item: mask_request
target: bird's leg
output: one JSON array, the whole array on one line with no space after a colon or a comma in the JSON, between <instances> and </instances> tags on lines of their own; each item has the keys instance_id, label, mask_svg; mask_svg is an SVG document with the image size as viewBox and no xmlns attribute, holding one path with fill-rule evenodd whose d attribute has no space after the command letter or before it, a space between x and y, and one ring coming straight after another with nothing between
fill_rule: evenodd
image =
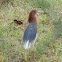
<instances>
[{"instance_id":1,"label":"bird's leg","mask_svg":"<svg viewBox=\"0 0 62 62\"><path fill-rule=\"evenodd\" d=\"M33 48L32 49L32 59L34 59Z\"/></svg>"},{"instance_id":2,"label":"bird's leg","mask_svg":"<svg viewBox=\"0 0 62 62\"><path fill-rule=\"evenodd\" d=\"M27 49L25 49L25 61L27 62Z\"/></svg>"}]
</instances>

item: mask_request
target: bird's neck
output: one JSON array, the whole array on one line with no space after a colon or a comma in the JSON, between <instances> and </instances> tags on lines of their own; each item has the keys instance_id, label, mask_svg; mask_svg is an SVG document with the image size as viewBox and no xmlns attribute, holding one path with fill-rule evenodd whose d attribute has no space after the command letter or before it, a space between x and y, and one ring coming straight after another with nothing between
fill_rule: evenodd
<instances>
[{"instance_id":1,"label":"bird's neck","mask_svg":"<svg viewBox=\"0 0 62 62\"><path fill-rule=\"evenodd\" d=\"M29 16L28 21L30 24L32 22L37 25L36 17L34 16Z\"/></svg>"}]
</instances>

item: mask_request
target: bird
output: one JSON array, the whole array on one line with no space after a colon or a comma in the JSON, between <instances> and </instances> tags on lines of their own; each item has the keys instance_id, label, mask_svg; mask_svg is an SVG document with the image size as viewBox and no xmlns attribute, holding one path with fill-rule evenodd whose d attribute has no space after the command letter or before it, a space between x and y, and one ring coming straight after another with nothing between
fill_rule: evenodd
<instances>
[{"instance_id":1,"label":"bird","mask_svg":"<svg viewBox=\"0 0 62 62\"><path fill-rule=\"evenodd\" d=\"M24 32L23 38L23 42L25 50L25 61L27 62L27 51L31 46L33 48L35 42L37 37L37 20L35 15L37 14L35 13L47 14L47 13L40 11L36 11L38 10L34 9L32 10L31 10L28 17L28 21L29 23Z\"/></svg>"},{"instance_id":2,"label":"bird","mask_svg":"<svg viewBox=\"0 0 62 62\"><path fill-rule=\"evenodd\" d=\"M37 11L38 10L33 9L35 10L31 10L29 14L28 19L29 24L25 30L24 33L23 38L23 42L25 50L25 61L27 61L27 56L26 55L27 51L30 47L34 46L35 40L36 40L37 32L37 20L35 16L35 15Z\"/></svg>"}]
</instances>

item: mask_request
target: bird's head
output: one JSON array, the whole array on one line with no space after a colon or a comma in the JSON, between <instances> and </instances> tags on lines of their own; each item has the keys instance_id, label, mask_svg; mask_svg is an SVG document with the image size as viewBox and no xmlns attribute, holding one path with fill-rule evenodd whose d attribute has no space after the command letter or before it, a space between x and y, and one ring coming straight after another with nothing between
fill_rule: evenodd
<instances>
[{"instance_id":1,"label":"bird's head","mask_svg":"<svg viewBox=\"0 0 62 62\"><path fill-rule=\"evenodd\" d=\"M46 12L42 11L38 11L35 9L33 10L31 10L28 17L28 21L29 23L33 22L33 23L37 24L37 21L35 20L37 20L35 16L36 13L40 14L38 13L44 14L48 14Z\"/></svg>"}]
</instances>

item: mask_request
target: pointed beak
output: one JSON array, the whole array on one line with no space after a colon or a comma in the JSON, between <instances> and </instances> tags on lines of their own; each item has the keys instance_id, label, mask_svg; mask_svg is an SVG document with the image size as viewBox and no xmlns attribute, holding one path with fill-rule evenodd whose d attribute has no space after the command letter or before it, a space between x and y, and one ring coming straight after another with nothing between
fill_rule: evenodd
<instances>
[{"instance_id":1,"label":"pointed beak","mask_svg":"<svg viewBox=\"0 0 62 62\"><path fill-rule=\"evenodd\" d=\"M37 11L37 14L48 14L48 13L43 11L42 9L41 11Z\"/></svg>"}]
</instances>

